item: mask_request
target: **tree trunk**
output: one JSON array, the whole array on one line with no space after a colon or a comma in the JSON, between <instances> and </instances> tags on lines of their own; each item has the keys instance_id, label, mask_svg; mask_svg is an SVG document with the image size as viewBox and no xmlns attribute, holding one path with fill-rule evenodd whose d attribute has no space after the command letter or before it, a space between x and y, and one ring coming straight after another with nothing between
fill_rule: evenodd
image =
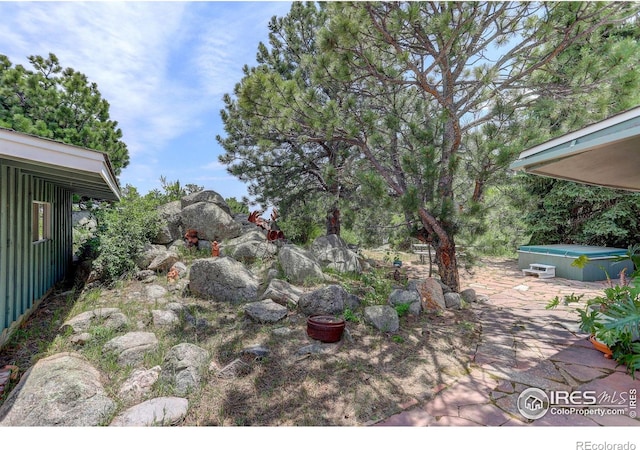
<instances>
[{"instance_id":1,"label":"tree trunk","mask_svg":"<svg viewBox=\"0 0 640 450\"><path fill-rule=\"evenodd\" d=\"M436 250L436 260L441 281L451 288L455 292L459 292L460 288L454 239L434 217L424 208L420 207L418 211L425 229L432 235L433 244Z\"/></svg>"},{"instance_id":2,"label":"tree trunk","mask_svg":"<svg viewBox=\"0 0 640 450\"><path fill-rule=\"evenodd\" d=\"M456 254L453 239L451 239L445 245L441 240L436 247L436 260L441 281L449 287L455 292L459 292L460 288Z\"/></svg>"}]
</instances>

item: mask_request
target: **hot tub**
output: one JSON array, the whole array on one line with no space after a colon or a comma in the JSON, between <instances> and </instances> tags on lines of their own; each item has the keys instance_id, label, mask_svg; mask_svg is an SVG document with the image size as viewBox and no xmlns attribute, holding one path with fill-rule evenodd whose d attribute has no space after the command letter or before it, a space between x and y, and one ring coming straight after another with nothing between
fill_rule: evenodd
<instances>
[{"instance_id":1,"label":"hot tub","mask_svg":"<svg viewBox=\"0 0 640 450\"><path fill-rule=\"evenodd\" d=\"M607 280L607 273L610 278L619 278L621 271L626 268L626 275L634 269L631 261L624 261L616 262L614 258L627 254L627 249L605 247L559 244L554 245L531 245L518 247L518 265L520 269L528 269L530 264L541 264L552 265L556 267L555 272L556 277L582 281L594 281ZM582 255L589 257L589 262L582 268L572 266L573 262Z\"/></svg>"}]
</instances>

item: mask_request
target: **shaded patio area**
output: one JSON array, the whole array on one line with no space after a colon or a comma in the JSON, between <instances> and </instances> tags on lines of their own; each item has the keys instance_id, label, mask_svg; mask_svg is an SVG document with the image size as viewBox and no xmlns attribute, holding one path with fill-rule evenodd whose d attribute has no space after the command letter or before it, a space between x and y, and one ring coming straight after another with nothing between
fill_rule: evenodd
<instances>
[{"instance_id":1,"label":"shaded patio area","mask_svg":"<svg viewBox=\"0 0 640 450\"><path fill-rule=\"evenodd\" d=\"M487 302L474 303L472 307L478 315L482 331L481 341L471 352L472 369L468 375L447 386L427 399L417 399L403 411L377 424L383 426L640 426L636 407L629 402L629 395L640 386L640 381L625 373L625 367L619 366L594 348L577 326L577 317L572 304L549 310L544 308L554 296L583 295L580 303L601 294L607 282L583 282L558 278L544 279L523 276L515 260L490 260L473 272L460 274L462 289L473 288L478 294L487 296ZM584 401L573 410L550 407L542 417L535 419L525 418L518 408L519 394L531 388L537 388L550 395L554 392L578 392L576 399L587 391ZM412 277L424 276L425 266L409 263L408 271ZM588 405L591 395L596 395L596 405ZM591 414L584 414L587 405L591 410Z\"/></svg>"}]
</instances>

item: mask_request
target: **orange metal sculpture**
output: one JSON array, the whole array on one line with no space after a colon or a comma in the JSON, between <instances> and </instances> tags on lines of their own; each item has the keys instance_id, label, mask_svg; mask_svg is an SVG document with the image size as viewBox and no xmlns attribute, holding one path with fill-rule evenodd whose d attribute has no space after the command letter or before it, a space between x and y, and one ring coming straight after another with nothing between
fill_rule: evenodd
<instances>
[{"instance_id":1,"label":"orange metal sculpture","mask_svg":"<svg viewBox=\"0 0 640 450\"><path fill-rule=\"evenodd\" d=\"M186 233L185 234L184 239L186 240L187 244L188 247L197 246L199 239L197 230L192 229L188 229Z\"/></svg>"},{"instance_id":2,"label":"orange metal sculpture","mask_svg":"<svg viewBox=\"0 0 640 450\"><path fill-rule=\"evenodd\" d=\"M267 240L270 241L284 240L285 237L283 232L279 229L276 222L278 215L278 211L274 208L271 214L271 220L267 221L260 217L263 211L255 211L251 212L248 218L248 221L253 223L263 229L267 231Z\"/></svg>"},{"instance_id":3,"label":"orange metal sculpture","mask_svg":"<svg viewBox=\"0 0 640 450\"><path fill-rule=\"evenodd\" d=\"M172 267L169 271L167 275L167 281L171 283L176 282L179 278L179 273L176 268Z\"/></svg>"}]
</instances>

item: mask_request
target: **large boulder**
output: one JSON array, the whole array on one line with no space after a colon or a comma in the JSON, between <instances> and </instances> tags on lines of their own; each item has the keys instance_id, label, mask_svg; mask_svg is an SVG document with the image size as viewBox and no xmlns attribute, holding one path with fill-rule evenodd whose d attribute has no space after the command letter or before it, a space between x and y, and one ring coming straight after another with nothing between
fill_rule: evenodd
<instances>
[{"instance_id":1,"label":"large boulder","mask_svg":"<svg viewBox=\"0 0 640 450\"><path fill-rule=\"evenodd\" d=\"M256 230L263 230L257 227L255 223L248 221L249 215L247 214L238 213L233 215L234 220L241 225L242 229L242 234ZM266 231L264 233L266 236Z\"/></svg>"},{"instance_id":2,"label":"large boulder","mask_svg":"<svg viewBox=\"0 0 640 450\"><path fill-rule=\"evenodd\" d=\"M265 323L271 323L279 321L288 315L288 310L286 307L279 304L270 299L266 299L261 301L249 303L244 306L244 313L256 322Z\"/></svg>"},{"instance_id":3,"label":"large boulder","mask_svg":"<svg viewBox=\"0 0 640 450\"><path fill-rule=\"evenodd\" d=\"M423 311L430 311L446 309L446 306L443 289L438 280L434 278L427 278L420 280L411 280L408 284L408 289L415 289L420 296Z\"/></svg>"},{"instance_id":4,"label":"large boulder","mask_svg":"<svg viewBox=\"0 0 640 450\"><path fill-rule=\"evenodd\" d=\"M180 319L178 313L172 310L151 310L153 326L158 327L171 327L176 326L180 323Z\"/></svg>"},{"instance_id":5,"label":"large boulder","mask_svg":"<svg viewBox=\"0 0 640 450\"><path fill-rule=\"evenodd\" d=\"M346 308L354 310L359 306L360 300L357 296L348 293L342 286L336 285L329 285L305 294L301 296L297 306L305 315L309 316L322 314L323 315L338 315L343 313Z\"/></svg>"},{"instance_id":6,"label":"large boulder","mask_svg":"<svg viewBox=\"0 0 640 450\"><path fill-rule=\"evenodd\" d=\"M222 196L216 192L211 190L205 190L193 193L182 198L180 201L183 209L194 204L202 202L207 203L215 204L228 214L231 215L231 211L228 205Z\"/></svg>"},{"instance_id":7,"label":"large boulder","mask_svg":"<svg viewBox=\"0 0 640 450\"><path fill-rule=\"evenodd\" d=\"M158 347L158 340L154 333L148 332L129 332L124 335L116 337L108 341L103 347L103 351L112 352L116 355L118 365L123 366L132 366L136 367L142 365L145 355L151 351L155 351Z\"/></svg>"},{"instance_id":8,"label":"large boulder","mask_svg":"<svg viewBox=\"0 0 640 450\"><path fill-rule=\"evenodd\" d=\"M92 310L83 312L64 322L61 327L62 330L70 328L73 334L77 334L89 331L92 326L99 325L110 330L123 330L127 325L128 321L127 316L123 314L119 308L99 308Z\"/></svg>"},{"instance_id":9,"label":"large boulder","mask_svg":"<svg viewBox=\"0 0 640 450\"><path fill-rule=\"evenodd\" d=\"M262 242L266 241L266 231L252 224L253 228L251 230L243 232L240 236L232 239L228 239L221 248L222 249L229 247L233 247L245 242L249 241L253 241Z\"/></svg>"},{"instance_id":10,"label":"large boulder","mask_svg":"<svg viewBox=\"0 0 640 450\"><path fill-rule=\"evenodd\" d=\"M149 266L154 260L157 256L167 251L166 247L162 245L146 243L141 251L134 260L134 261L138 268L142 270L148 269Z\"/></svg>"},{"instance_id":11,"label":"large boulder","mask_svg":"<svg viewBox=\"0 0 640 450\"><path fill-rule=\"evenodd\" d=\"M59 353L40 360L28 370L0 408L0 426L67 426L71 427L103 425L105 420L116 410L116 404L108 396L101 382L102 376L82 355L74 353Z\"/></svg>"},{"instance_id":12,"label":"large boulder","mask_svg":"<svg viewBox=\"0 0 640 450\"><path fill-rule=\"evenodd\" d=\"M286 277L293 283L302 283L309 280L325 279L324 275L320 266L311 252L305 250L293 245L285 245L280 250L278 254L278 260Z\"/></svg>"},{"instance_id":13,"label":"large boulder","mask_svg":"<svg viewBox=\"0 0 640 450\"><path fill-rule=\"evenodd\" d=\"M194 344L188 343L181 343L171 348L165 357L162 368L161 379L175 383L175 392L179 395L184 395L199 388L202 379L201 374L204 368L209 362L209 353L204 349Z\"/></svg>"},{"instance_id":14,"label":"large boulder","mask_svg":"<svg viewBox=\"0 0 640 450\"><path fill-rule=\"evenodd\" d=\"M180 254L187 248L187 245L184 239L182 239L182 238L172 242L171 244L167 246L167 250L175 253Z\"/></svg>"},{"instance_id":15,"label":"large boulder","mask_svg":"<svg viewBox=\"0 0 640 450\"><path fill-rule=\"evenodd\" d=\"M281 279L272 279L261 297L262 300L266 299L270 299L279 304L286 307L291 304L297 306L301 295L305 292Z\"/></svg>"},{"instance_id":16,"label":"large boulder","mask_svg":"<svg viewBox=\"0 0 640 450\"><path fill-rule=\"evenodd\" d=\"M195 260L191 267L189 288L192 294L202 298L233 303L241 303L255 301L257 297L259 283L257 278L241 263L229 257L215 257Z\"/></svg>"},{"instance_id":17,"label":"large boulder","mask_svg":"<svg viewBox=\"0 0 640 450\"><path fill-rule=\"evenodd\" d=\"M369 306L364 309L364 317L366 322L372 325L377 329L384 332L396 332L399 328L399 318L396 310L390 306L386 305L376 305L372 306Z\"/></svg>"},{"instance_id":18,"label":"large boulder","mask_svg":"<svg viewBox=\"0 0 640 450\"><path fill-rule=\"evenodd\" d=\"M178 200L161 205L157 208L160 218L160 229L156 236L152 239L152 243L157 244L169 244L174 241L178 240L182 238L181 219L181 208L182 210L181 202Z\"/></svg>"},{"instance_id":19,"label":"large boulder","mask_svg":"<svg viewBox=\"0 0 640 450\"><path fill-rule=\"evenodd\" d=\"M198 234L198 238L210 241L227 239L237 237L241 234L242 228L240 224L234 221L230 214L218 205L214 203L204 202L198 202L185 207L181 210L183 229L191 229L196 230Z\"/></svg>"},{"instance_id":20,"label":"large boulder","mask_svg":"<svg viewBox=\"0 0 640 450\"><path fill-rule=\"evenodd\" d=\"M72 211L72 226L74 227L78 226L83 227L90 228L95 231L96 226L95 222L95 218L91 211L82 210L84 211Z\"/></svg>"},{"instance_id":21,"label":"large boulder","mask_svg":"<svg viewBox=\"0 0 640 450\"><path fill-rule=\"evenodd\" d=\"M388 299L389 304L394 307L401 305L409 305L409 313L413 315L419 315L422 309L421 300L420 296L416 290L412 289L408 290L400 289L394 289L391 293Z\"/></svg>"},{"instance_id":22,"label":"large boulder","mask_svg":"<svg viewBox=\"0 0 640 450\"><path fill-rule=\"evenodd\" d=\"M274 244L267 241L265 233L261 232L257 227L256 229L242 235L240 237L229 240L222 245L221 250L221 255L229 256L236 260L249 263L276 255L278 251L278 247Z\"/></svg>"},{"instance_id":23,"label":"large boulder","mask_svg":"<svg viewBox=\"0 0 640 450\"><path fill-rule=\"evenodd\" d=\"M179 261L179 257L177 253L172 252L168 251L160 251L148 265L147 269L152 270L158 272L168 272L175 263Z\"/></svg>"},{"instance_id":24,"label":"large boulder","mask_svg":"<svg viewBox=\"0 0 640 450\"><path fill-rule=\"evenodd\" d=\"M349 249L345 241L339 236L335 234L325 235L318 237L312 244L310 249L319 263L323 267L332 269L342 273L349 272L361 273L362 268L357 254Z\"/></svg>"},{"instance_id":25,"label":"large boulder","mask_svg":"<svg viewBox=\"0 0 640 450\"><path fill-rule=\"evenodd\" d=\"M153 386L159 378L161 371L161 366L155 366L149 370L143 369L137 369L133 371L127 379L123 382L118 391L118 397L126 403L142 400L141 399L146 395L151 392Z\"/></svg>"},{"instance_id":26,"label":"large boulder","mask_svg":"<svg viewBox=\"0 0 640 450\"><path fill-rule=\"evenodd\" d=\"M445 303L447 308L452 309L461 309L462 307L462 298L460 294L458 293L453 292L449 292L444 294Z\"/></svg>"},{"instance_id":27,"label":"large boulder","mask_svg":"<svg viewBox=\"0 0 640 450\"><path fill-rule=\"evenodd\" d=\"M110 426L114 426L127 427L132 426L136 427L147 426L169 426L177 424L184 419L188 410L188 399L177 397L160 397L151 399L130 408L120 414L111 422Z\"/></svg>"},{"instance_id":28,"label":"large boulder","mask_svg":"<svg viewBox=\"0 0 640 450\"><path fill-rule=\"evenodd\" d=\"M467 303L475 303L477 300L477 296L475 290L471 288L469 288L460 292L460 295L463 300Z\"/></svg>"}]
</instances>

